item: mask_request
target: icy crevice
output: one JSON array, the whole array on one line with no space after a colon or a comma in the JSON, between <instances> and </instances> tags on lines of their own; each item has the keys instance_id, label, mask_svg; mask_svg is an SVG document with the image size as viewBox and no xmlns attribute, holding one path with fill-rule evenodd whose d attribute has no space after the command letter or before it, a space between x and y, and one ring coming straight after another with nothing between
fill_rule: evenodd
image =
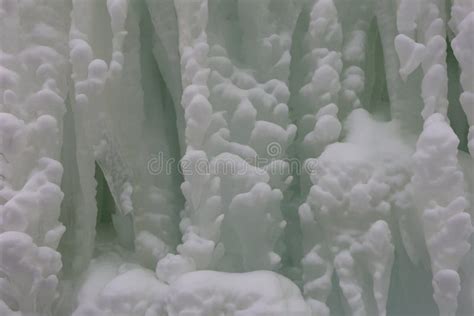
<instances>
[{"instance_id":1,"label":"icy crevice","mask_svg":"<svg viewBox=\"0 0 474 316\"><path fill-rule=\"evenodd\" d=\"M449 45L447 51L448 77L448 97L449 103L448 112L448 116L451 126L458 137L460 142L459 149L465 152L469 152L467 144L468 140L469 124L468 124L466 115L460 103L459 96L462 92L462 88L460 82L460 67L453 53L451 45Z\"/></svg>"},{"instance_id":2,"label":"icy crevice","mask_svg":"<svg viewBox=\"0 0 474 316\"><path fill-rule=\"evenodd\" d=\"M382 43L376 17L374 16L367 32L367 41L365 71L365 87L362 93L361 98L362 107L375 116L382 120L387 121L391 120L391 105L389 97L386 76L387 76L385 67L384 54Z\"/></svg>"},{"instance_id":3,"label":"icy crevice","mask_svg":"<svg viewBox=\"0 0 474 316\"><path fill-rule=\"evenodd\" d=\"M468 137L468 147L472 157L474 151L474 130L473 126L474 116L473 105L474 99L473 95L474 87L473 62L471 57L473 52L473 40L471 35L474 21L474 3L467 1L459 1L455 0L451 8L451 20L448 22L450 27L456 36L452 39L452 46L454 54L460 65L461 71L460 81L464 91L460 96L460 101L470 126Z\"/></svg>"}]
</instances>

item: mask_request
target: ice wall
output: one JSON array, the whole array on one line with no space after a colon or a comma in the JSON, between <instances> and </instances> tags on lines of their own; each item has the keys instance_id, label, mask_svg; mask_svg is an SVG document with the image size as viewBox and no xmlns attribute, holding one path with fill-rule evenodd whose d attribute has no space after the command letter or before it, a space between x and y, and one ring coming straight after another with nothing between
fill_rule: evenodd
<instances>
[{"instance_id":1,"label":"ice wall","mask_svg":"<svg viewBox=\"0 0 474 316\"><path fill-rule=\"evenodd\" d=\"M474 159L474 3L467 0L0 0L0 315L14 316L117 315L143 316L226 315L255 316L388 315L474 316Z\"/></svg>"}]
</instances>

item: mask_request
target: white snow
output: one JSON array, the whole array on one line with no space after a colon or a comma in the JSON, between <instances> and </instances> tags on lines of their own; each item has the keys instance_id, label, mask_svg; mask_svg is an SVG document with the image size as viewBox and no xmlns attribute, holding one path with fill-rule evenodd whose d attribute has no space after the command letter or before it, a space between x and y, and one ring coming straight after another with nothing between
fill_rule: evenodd
<instances>
[{"instance_id":1,"label":"white snow","mask_svg":"<svg viewBox=\"0 0 474 316\"><path fill-rule=\"evenodd\" d=\"M66 1L0 0L0 315L11 316L223 316L433 315L452 316L474 315L474 35L474 5L472 0L304 0L78 0Z\"/></svg>"}]
</instances>

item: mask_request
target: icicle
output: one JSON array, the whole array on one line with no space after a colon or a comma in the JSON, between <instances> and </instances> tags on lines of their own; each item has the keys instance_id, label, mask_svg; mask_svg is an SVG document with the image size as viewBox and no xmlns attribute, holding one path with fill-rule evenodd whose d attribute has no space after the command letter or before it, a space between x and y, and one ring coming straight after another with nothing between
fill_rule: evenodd
<instances>
[{"instance_id":1,"label":"icicle","mask_svg":"<svg viewBox=\"0 0 474 316\"><path fill-rule=\"evenodd\" d=\"M404 44L403 39L410 39L404 35L401 37L397 29L398 22L397 18L397 6L394 0L382 0L375 2L375 8L378 27L382 44L385 64L387 86L390 102L391 117L395 120L399 121L402 126L405 133L419 133L423 125L423 119L420 114L424 105L423 99L421 97L421 81L418 75L408 77L407 81L403 81L401 75L405 76L405 72L409 72L414 67L416 68L419 64L418 60L421 54L421 46L408 45L412 49L402 52L404 46L399 47L395 40L398 35ZM408 68L400 68L400 56L402 56L403 62L407 64ZM412 1L412 3L418 3L418 1ZM403 69L402 74L399 73Z\"/></svg>"},{"instance_id":2,"label":"icicle","mask_svg":"<svg viewBox=\"0 0 474 316\"><path fill-rule=\"evenodd\" d=\"M404 81L421 63L424 75L421 85L421 93L425 106L421 114L425 120L433 113L440 113L446 116L448 104L447 97L446 46L445 36L446 37L444 17L444 1L434 0L426 0L415 2L403 0L398 7L397 16L397 26L400 34L395 37L395 47L400 59L400 74Z\"/></svg>"},{"instance_id":3,"label":"icicle","mask_svg":"<svg viewBox=\"0 0 474 316\"><path fill-rule=\"evenodd\" d=\"M347 22L343 21L344 43L341 51L342 53L343 67L341 75L341 83L340 100L338 105L344 117L349 114L354 109L366 106L361 99L365 88L366 80L366 76L365 72L367 60L366 52L368 45L368 32L371 20L374 16L374 0L365 0L360 2L357 6L353 6L349 3L345 5L344 9L350 12L350 15L347 14Z\"/></svg>"}]
</instances>

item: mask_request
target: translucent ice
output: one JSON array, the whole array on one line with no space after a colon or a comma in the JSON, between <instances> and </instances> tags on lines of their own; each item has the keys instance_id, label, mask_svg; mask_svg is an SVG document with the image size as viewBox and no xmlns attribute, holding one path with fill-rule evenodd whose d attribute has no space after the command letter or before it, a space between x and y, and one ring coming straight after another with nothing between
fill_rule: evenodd
<instances>
[{"instance_id":1,"label":"translucent ice","mask_svg":"<svg viewBox=\"0 0 474 316\"><path fill-rule=\"evenodd\" d=\"M472 0L36 0L0 0L0 316L198 316L231 315L236 316L421 315L474 316L474 5Z\"/></svg>"}]
</instances>

